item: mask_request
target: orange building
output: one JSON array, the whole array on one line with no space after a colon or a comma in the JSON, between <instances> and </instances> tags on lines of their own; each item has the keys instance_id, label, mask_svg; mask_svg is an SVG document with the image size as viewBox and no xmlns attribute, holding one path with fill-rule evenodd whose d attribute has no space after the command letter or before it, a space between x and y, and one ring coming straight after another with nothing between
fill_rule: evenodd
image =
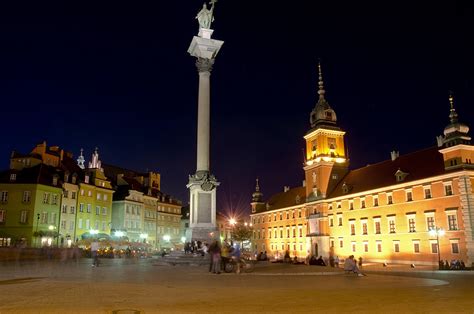
<instances>
[{"instance_id":1,"label":"orange building","mask_svg":"<svg viewBox=\"0 0 474 314\"><path fill-rule=\"evenodd\" d=\"M344 258L350 255L361 257L366 261L396 263L437 264L439 260L461 260L470 266L474 261L474 199L472 189L474 182L474 146L470 145L469 126L459 122L451 95L450 123L444 130L444 135L437 137L437 146L400 156L398 152L393 151L389 160L350 171L344 144L345 132L338 127L336 114L326 101L321 72L319 67L319 99L310 116L311 128L304 137L306 141L305 182L303 186L291 189L285 187L284 192L270 197L265 203L258 184L252 199L252 220L256 234L253 240L255 250L266 251L270 255L277 256L287 249L292 256L305 257L309 254Z\"/></svg>"}]
</instances>

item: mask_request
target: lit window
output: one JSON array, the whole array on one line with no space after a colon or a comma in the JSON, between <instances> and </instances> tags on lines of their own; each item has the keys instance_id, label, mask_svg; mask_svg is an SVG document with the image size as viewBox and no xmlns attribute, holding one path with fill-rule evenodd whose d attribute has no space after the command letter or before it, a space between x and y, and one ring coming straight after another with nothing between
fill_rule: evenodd
<instances>
[{"instance_id":1,"label":"lit window","mask_svg":"<svg viewBox=\"0 0 474 314\"><path fill-rule=\"evenodd\" d=\"M419 242L413 242L413 249L414 253L420 253L420 247Z\"/></svg>"},{"instance_id":2,"label":"lit window","mask_svg":"<svg viewBox=\"0 0 474 314\"><path fill-rule=\"evenodd\" d=\"M354 221L351 221L350 224L350 229L351 235L355 235L355 225Z\"/></svg>"},{"instance_id":3,"label":"lit window","mask_svg":"<svg viewBox=\"0 0 474 314\"><path fill-rule=\"evenodd\" d=\"M445 183L444 185L445 191L445 195L448 196L453 195L452 184L450 183Z\"/></svg>"},{"instance_id":4,"label":"lit window","mask_svg":"<svg viewBox=\"0 0 474 314\"><path fill-rule=\"evenodd\" d=\"M435 241L430 241L431 251L431 253L436 254L438 253L438 249L437 242Z\"/></svg>"},{"instance_id":5,"label":"lit window","mask_svg":"<svg viewBox=\"0 0 474 314\"><path fill-rule=\"evenodd\" d=\"M429 187L425 187L424 189L424 193L425 199L430 199L432 197L431 194L431 188Z\"/></svg>"},{"instance_id":6,"label":"lit window","mask_svg":"<svg viewBox=\"0 0 474 314\"><path fill-rule=\"evenodd\" d=\"M356 252L356 242L351 242L352 252Z\"/></svg>"},{"instance_id":7,"label":"lit window","mask_svg":"<svg viewBox=\"0 0 474 314\"><path fill-rule=\"evenodd\" d=\"M376 219L374 222L375 235L376 234L380 234L381 232L381 228L380 219Z\"/></svg>"},{"instance_id":8,"label":"lit window","mask_svg":"<svg viewBox=\"0 0 474 314\"><path fill-rule=\"evenodd\" d=\"M364 248L364 252L368 252L369 251L368 242L366 241L365 240L363 244Z\"/></svg>"},{"instance_id":9,"label":"lit window","mask_svg":"<svg viewBox=\"0 0 474 314\"><path fill-rule=\"evenodd\" d=\"M367 225L367 220L363 220L362 222L361 220L362 228L362 233L363 235L367 235L368 234Z\"/></svg>"},{"instance_id":10,"label":"lit window","mask_svg":"<svg viewBox=\"0 0 474 314\"><path fill-rule=\"evenodd\" d=\"M457 230L457 220L456 213L452 213L447 215L448 221L448 226L449 230Z\"/></svg>"},{"instance_id":11,"label":"lit window","mask_svg":"<svg viewBox=\"0 0 474 314\"><path fill-rule=\"evenodd\" d=\"M450 241L451 243L451 250L453 254L459 254L459 244L457 240L452 240Z\"/></svg>"},{"instance_id":12,"label":"lit window","mask_svg":"<svg viewBox=\"0 0 474 314\"><path fill-rule=\"evenodd\" d=\"M391 233L395 233L396 231L395 222L395 218L390 217L388 221L389 225L389 232Z\"/></svg>"},{"instance_id":13,"label":"lit window","mask_svg":"<svg viewBox=\"0 0 474 314\"><path fill-rule=\"evenodd\" d=\"M393 249L395 253L399 253L400 251L400 245L399 241L394 241L393 244Z\"/></svg>"},{"instance_id":14,"label":"lit window","mask_svg":"<svg viewBox=\"0 0 474 314\"><path fill-rule=\"evenodd\" d=\"M426 217L427 225L427 229L428 231L431 230L435 229L435 221L434 216L428 216Z\"/></svg>"},{"instance_id":15,"label":"lit window","mask_svg":"<svg viewBox=\"0 0 474 314\"><path fill-rule=\"evenodd\" d=\"M373 203L374 205L373 206L375 207L379 205L378 201L378 197L376 196L374 196L373 199Z\"/></svg>"},{"instance_id":16,"label":"lit window","mask_svg":"<svg viewBox=\"0 0 474 314\"><path fill-rule=\"evenodd\" d=\"M28 218L29 214L28 216L29 211L27 210L22 210L20 214L20 223L24 223L23 224L28 222Z\"/></svg>"},{"instance_id":17,"label":"lit window","mask_svg":"<svg viewBox=\"0 0 474 314\"><path fill-rule=\"evenodd\" d=\"M392 194L387 194L387 204L393 204L393 198Z\"/></svg>"},{"instance_id":18,"label":"lit window","mask_svg":"<svg viewBox=\"0 0 474 314\"><path fill-rule=\"evenodd\" d=\"M378 240L379 241L376 241L377 252L381 253L382 251L382 242Z\"/></svg>"},{"instance_id":19,"label":"lit window","mask_svg":"<svg viewBox=\"0 0 474 314\"><path fill-rule=\"evenodd\" d=\"M411 190L407 190L406 193L406 201L408 202L413 200L412 196L412 192Z\"/></svg>"}]
</instances>

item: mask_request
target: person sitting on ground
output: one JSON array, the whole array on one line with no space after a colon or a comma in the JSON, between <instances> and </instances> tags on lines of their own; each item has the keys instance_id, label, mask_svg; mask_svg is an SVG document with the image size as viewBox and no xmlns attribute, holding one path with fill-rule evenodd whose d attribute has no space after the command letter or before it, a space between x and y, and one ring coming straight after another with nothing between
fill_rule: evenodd
<instances>
[{"instance_id":1,"label":"person sitting on ground","mask_svg":"<svg viewBox=\"0 0 474 314\"><path fill-rule=\"evenodd\" d=\"M345 260L344 269L346 271L350 271L357 274L359 276L364 276L364 274L362 274L356 264L356 262L353 255L351 255Z\"/></svg>"},{"instance_id":2,"label":"person sitting on ground","mask_svg":"<svg viewBox=\"0 0 474 314\"><path fill-rule=\"evenodd\" d=\"M262 259L263 252L261 252L257 254L256 259L257 261L261 261Z\"/></svg>"},{"instance_id":3,"label":"person sitting on ground","mask_svg":"<svg viewBox=\"0 0 474 314\"><path fill-rule=\"evenodd\" d=\"M323 259L321 255L317 260L316 263L316 265L321 266L326 266L326 264Z\"/></svg>"},{"instance_id":4,"label":"person sitting on ground","mask_svg":"<svg viewBox=\"0 0 474 314\"><path fill-rule=\"evenodd\" d=\"M299 263L297 257L298 256L294 256L293 260L293 264L298 264Z\"/></svg>"},{"instance_id":5,"label":"person sitting on ground","mask_svg":"<svg viewBox=\"0 0 474 314\"><path fill-rule=\"evenodd\" d=\"M289 263L291 260L290 255L288 249L285 253L284 257L284 261L285 263Z\"/></svg>"},{"instance_id":6,"label":"person sitting on ground","mask_svg":"<svg viewBox=\"0 0 474 314\"><path fill-rule=\"evenodd\" d=\"M262 261L267 261L268 260L267 253L265 250L264 253L263 252L261 259L262 257Z\"/></svg>"},{"instance_id":7,"label":"person sitting on ground","mask_svg":"<svg viewBox=\"0 0 474 314\"><path fill-rule=\"evenodd\" d=\"M309 265L317 265L317 260L315 256L313 255L312 254L309 260Z\"/></svg>"}]
</instances>

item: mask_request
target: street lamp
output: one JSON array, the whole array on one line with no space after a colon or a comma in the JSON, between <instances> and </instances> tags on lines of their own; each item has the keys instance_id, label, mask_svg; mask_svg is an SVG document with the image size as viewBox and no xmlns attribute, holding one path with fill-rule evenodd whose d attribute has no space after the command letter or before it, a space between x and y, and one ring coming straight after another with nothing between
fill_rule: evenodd
<instances>
[{"instance_id":1,"label":"street lamp","mask_svg":"<svg viewBox=\"0 0 474 314\"><path fill-rule=\"evenodd\" d=\"M437 227L433 227L429 232L430 236L436 236L437 246L438 258L438 262L439 270L443 269L442 268L441 265L440 248L439 241L439 237L444 235L445 233L445 231L441 228Z\"/></svg>"}]
</instances>

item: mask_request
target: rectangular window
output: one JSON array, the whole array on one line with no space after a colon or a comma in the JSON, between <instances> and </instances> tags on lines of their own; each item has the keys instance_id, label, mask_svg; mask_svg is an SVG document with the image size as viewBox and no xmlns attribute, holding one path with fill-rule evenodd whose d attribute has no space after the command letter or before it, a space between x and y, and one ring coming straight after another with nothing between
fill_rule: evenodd
<instances>
[{"instance_id":1,"label":"rectangular window","mask_svg":"<svg viewBox=\"0 0 474 314\"><path fill-rule=\"evenodd\" d=\"M365 200L366 199L361 199L361 208L365 208L366 207Z\"/></svg>"},{"instance_id":2,"label":"rectangular window","mask_svg":"<svg viewBox=\"0 0 474 314\"><path fill-rule=\"evenodd\" d=\"M72 199L76 199L76 192L71 192L71 197Z\"/></svg>"},{"instance_id":3,"label":"rectangular window","mask_svg":"<svg viewBox=\"0 0 474 314\"><path fill-rule=\"evenodd\" d=\"M445 191L445 195L448 196L453 195L452 184L450 183L445 183L444 186Z\"/></svg>"},{"instance_id":4,"label":"rectangular window","mask_svg":"<svg viewBox=\"0 0 474 314\"><path fill-rule=\"evenodd\" d=\"M302 214L300 209L298 212L298 218L299 218L303 217L301 216Z\"/></svg>"},{"instance_id":5,"label":"rectangular window","mask_svg":"<svg viewBox=\"0 0 474 314\"><path fill-rule=\"evenodd\" d=\"M381 225L380 220L375 220L374 222L375 234L380 234L381 232Z\"/></svg>"},{"instance_id":6,"label":"rectangular window","mask_svg":"<svg viewBox=\"0 0 474 314\"><path fill-rule=\"evenodd\" d=\"M42 212L41 217L41 223L44 224L48 223L48 213L46 212Z\"/></svg>"},{"instance_id":7,"label":"rectangular window","mask_svg":"<svg viewBox=\"0 0 474 314\"><path fill-rule=\"evenodd\" d=\"M459 246L458 242L456 242L452 241L451 244L451 250L453 254L459 254Z\"/></svg>"},{"instance_id":8,"label":"rectangular window","mask_svg":"<svg viewBox=\"0 0 474 314\"><path fill-rule=\"evenodd\" d=\"M68 190L64 190L63 193L63 198L68 198L69 192Z\"/></svg>"},{"instance_id":9,"label":"rectangular window","mask_svg":"<svg viewBox=\"0 0 474 314\"><path fill-rule=\"evenodd\" d=\"M74 221L70 221L69 225L69 229L70 231L74 230Z\"/></svg>"},{"instance_id":10,"label":"rectangular window","mask_svg":"<svg viewBox=\"0 0 474 314\"><path fill-rule=\"evenodd\" d=\"M390 219L389 222L389 231L390 233L394 233L396 232L395 223L395 219Z\"/></svg>"},{"instance_id":11,"label":"rectangular window","mask_svg":"<svg viewBox=\"0 0 474 314\"><path fill-rule=\"evenodd\" d=\"M381 253L382 251L382 242L380 241L376 241L377 252Z\"/></svg>"},{"instance_id":12,"label":"rectangular window","mask_svg":"<svg viewBox=\"0 0 474 314\"><path fill-rule=\"evenodd\" d=\"M82 203L80 203L80 206L79 211L82 212L84 211L84 204Z\"/></svg>"},{"instance_id":13,"label":"rectangular window","mask_svg":"<svg viewBox=\"0 0 474 314\"><path fill-rule=\"evenodd\" d=\"M90 189L88 192L88 197L91 197L92 196L92 192Z\"/></svg>"},{"instance_id":14,"label":"rectangular window","mask_svg":"<svg viewBox=\"0 0 474 314\"><path fill-rule=\"evenodd\" d=\"M82 229L83 223L83 221L81 217L78 222L78 228Z\"/></svg>"},{"instance_id":15,"label":"rectangular window","mask_svg":"<svg viewBox=\"0 0 474 314\"><path fill-rule=\"evenodd\" d=\"M330 247L333 248L334 248L334 241L332 238L330 241Z\"/></svg>"},{"instance_id":16,"label":"rectangular window","mask_svg":"<svg viewBox=\"0 0 474 314\"><path fill-rule=\"evenodd\" d=\"M430 243L431 249L431 253L436 254L438 253L438 249L437 242L435 241L431 241Z\"/></svg>"},{"instance_id":17,"label":"rectangular window","mask_svg":"<svg viewBox=\"0 0 474 314\"><path fill-rule=\"evenodd\" d=\"M387 204L393 204L393 198L392 194L387 194Z\"/></svg>"},{"instance_id":18,"label":"rectangular window","mask_svg":"<svg viewBox=\"0 0 474 314\"><path fill-rule=\"evenodd\" d=\"M75 212L75 208L76 207L72 206L70 208L70 214L74 214Z\"/></svg>"},{"instance_id":19,"label":"rectangular window","mask_svg":"<svg viewBox=\"0 0 474 314\"><path fill-rule=\"evenodd\" d=\"M58 201L58 196L57 194L53 194L52 197L52 205L56 205Z\"/></svg>"},{"instance_id":20,"label":"rectangular window","mask_svg":"<svg viewBox=\"0 0 474 314\"><path fill-rule=\"evenodd\" d=\"M66 220L62 220L60 226L61 229L66 229Z\"/></svg>"},{"instance_id":21,"label":"rectangular window","mask_svg":"<svg viewBox=\"0 0 474 314\"><path fill-rule=\"evenodd\" d=\"M406 191L406 201L408 202L413 200L412 195L412 191L410 190L408 191Z\"/></svg>"},{"instance_id":22,"label":"rectangular window","mask_svg":"<svg viewBox=\"0 0 474 314\"><path fill-rule=\"evenodd\" d=\"M8 191L2 191L0 195L0 201L3 202L7 202L8 200Z\"/></svg>"},{"instance_id":23,"label":"rectangular window","mask_svg":"<svg viewBox=\"0 0 474 314\"><path fill-rule=\"evenodd\" d=\"M91 204L87 204L87 213L91 213Z\"/></svg>"},{"instance_id":24,"label":"rectangular window","mask_svg":"<svg viewBox=\"0 0 474 314\"><path fill-rule=\"evenodd\" d=\"M342 216L338 216L338 226L342 226Z\"/></svg>"},{"instance_id":25,"label":"rectangular window","mask_svg":"<svg viewBox=\"0 0 474 314\"><path fill-rule=\"evenodd\" d=\"M67 213L67 205L64 204L62 207L62 213Z\"/></svg>"},{"instance_id":26,"label":"rectangular window","mask_svg":"<svg viewBox=\"0 0 474 314\"><path fill-rule=\"evenodd\" d=\"M299 237L300 237L304 236L302 234L302 227L300 226L298 227L299 233Z\"/></svg>"},{"instance_id":27,"label":"rectangular window","mask_svg":"<svg viewBox=\"0 0 474 314\"><path fill-rule=\"evenodd\" d=\"M20 214L20 223L23 223L24 224L28 222L28 215L29 211L27 210L22 210Z\"/></svg>"},{"instance_id":28,"label":"rectangular window","mask_svg":"<svg viewBox=\"0 0 474 314\"><path fill-rule=\"evenodd\" d=\"M364 243L364 252L368 252L369 251L368 242L366 241L364 241L363 245Z\"/></svg>"},{"instance_id":29,"label":"rectangular window","mask_svg":"<svg viewBox=\"0 0 474 314\"><path fill-rule=\"evenodd\" d=\"M457 218L455 213L451 214L448 214L447 219L448 217L448 226L449 230L456 230L458 229L457 224Z\"/></svg>"},{"instance_id":30,"label":"rectangular window","mask_svg":"<svg viewBox=\"0 0 474 314\"><path fill-rule=\"evenodd\" d=\"M426 216L427 225L427 229L428 231L434 229L435 229L435 223L434 216L428 216L427 218Z\"/></svg>"},{"instance_id":31,"label":"rectangular window","mask_svg":"<svg viewBox=\"0 0 474 314\"><path fill-rule=\"evenodd\" d=\"M106 194L103 195L103 200L106 201L108 200L108 195Z\"/></svg>"},{"instance_id":32,"label":"rectangular window","mask_svg":"<svg viewBox=\"0 0 474 314\"><path fill-rule=\"evenodd\" d=\"M362 222L362 233L363 235L367 235L368 234L367 225L367 221L365 220L363 221Z\"/></svg>"},{"instance_id":33,"label":"rectangular window","mask_svg":"<svg viewBox=\"0 0 474 314\"><path fill-rule=\"evenodd\" d=\"M106 231L106 222L102 222L102 230L105 231Z\"/></svg>"},{"instance_id":34,"label":"rectangular window","mask_svg":"<svg viewBox=\"0 0 474 314\"><path fill-rule=\"evenodd\" d=\"M329 221L330 225L330 227L333 227L333 218L331 217Z\"/></svg>"},{"instance_id":35,"label":"rectangular window","mask_svg":"<svg viewBox=\"0 0 474 314\"><path fill-rule=\"evenodd\" d=\"M429 187L425 187L424 190L424 195L425 199L430 199L432 197L431 192L431 188Z\"/></svg>"},{"instance_id":36,"label":"rectangular window","mask_svg":"<svg viewBox=\"0 0 474 314\"><path fill-rule=\"evenodd\" d=\"M6 219L6 210L0 210L0 223L5 223Z\"/></svg>"},{"instance_id":37,"label":"rectangular window","mask_svg":"<svg viewBox=\"0 0 474 314\"><path fill-rule=\"evenodd\" d=\"M43 204L48 204L49 202L49 193L44 192L43 195Z\"/></svg>"},{"instance_id":38,"label":"rectangular window","mask_svg":"<svg viewBox=\"0 0 474 314\"><path fill-rule=\"evenodd\" d=\"M352 199L349 203L349 209L352 210L354 209L354 205Z\"/></svg>"},{"instance_id":39,"label":"rectangular window","mask_svg":"<svg viewBox=\"0 0 474 314\"><path fill-rule=\"evenodd\" d=\"M296 236L296 230L294 226L292 230L293 234L294 239Z\"/></svg>"},{"instance_id":40,"label":"rectangular window","mask_svg":"<svg viewBox=\"0 0 474 314\"><path fill-rule=\"evenodd\" d=\"M89 230L90 228L90 220L88 219L86 219L86 229Z\"/></svg>"},{"instance_id":41,"label":"rectangular window","mask_svg":"<svg viewBox=\"0 0 474 314\"><path fill-rule=\"evenodd\" d=\"M350 229L351 235L355 235L355 224L352 220L350 223Z\"/></svg>"},{"instance_id":42,"label":"rectangular window","mask_svg":"<svg viewBox=\"0 0 474 314\"><path fill-rule=\"evenodd\" d=\"M351 242L352 252L356 252L356 242Z\"/></svg>"},{"instance_id":43,"label":"rectangular window","mask_svg":"<svg viewBox=\"0 0 474 314\"><path fill-rule=\"evenodd\" d=\"M409 218L408 220L409 228L409 232L412 233L416 232L416 227L415 218Z\"/></svg>"},{"instance_id":44,"label":"rectangular window","mask_svg":"<svg viewBox=\"0 0 474 314\"><path fill-rule=\"evenodd\" d=\"M419 242L413 242L413 249L414 253L420 253L420 247Z\"/></svg>"},{"instance_id":45,"label":"rectangular window","mask_svg":"<svg viewBox=\"0 0 474 314\"><path fill-rule=\"evenodd\" d=\"M31 200L31 192L29 191L24 191L23 193L23 197L22 199L23 203L29 203Z\"/></svg>"},{"instance_id":46,"label":"rectangular window","mask_svg":"<svg viewBox=\"0 0 474 314\"><path fill-rule=\"evenodd\" d=\"M373 198L373 202L374 206L373 204L374 207L379 206L378 199L377 195L376 197L375 195Z\"/></svg>"},{"instance_id":47,"label":"rectangular window","mask_svg":"<svg viewBox=\"0 0 474 314\"><path fill-rule=\"evenodd\" d=\"M341 239L339 239L339 247L342 248L343 248L343 240Z\"/></svg>"},{"instance_id":48,"label":"rectangular window","mask_svg":"<svg viewBox=\"0 0 474 314\"><path fill-rule=\"evenodd\" d=\"M400 251L400 245L399 241L394 241L393 244L393 248L395 253L399 253Z\"/></svg>"},{"instance_id":49,"label":"rectangular window","mask_svg":"<svg viewBox=\"0 0 474 314\"><path fill-rule=\"evenodd\" d=\"M107 215L107 209L108 208L104 207L102 209L102 215Z\"/></svg>"},{"instance_id":50,"label":"rectangular window","mask_svg":"<svg viewBox=\"0 0 474 314\"><path fill-rule=\"evenodd\" d=\"M99 193L98 192L96 196L97 200L101 200L101 194Z\"/></svg>"},{"instance_id":51,"label":"rectangular window","mask_svg":"<svg viewBox=\"0 0 474 314\"><path fill-rule=\"evenodd\" d=\"M100 215L100 206L96 206L96 215Z\"/></svg>"}]
</instances>

